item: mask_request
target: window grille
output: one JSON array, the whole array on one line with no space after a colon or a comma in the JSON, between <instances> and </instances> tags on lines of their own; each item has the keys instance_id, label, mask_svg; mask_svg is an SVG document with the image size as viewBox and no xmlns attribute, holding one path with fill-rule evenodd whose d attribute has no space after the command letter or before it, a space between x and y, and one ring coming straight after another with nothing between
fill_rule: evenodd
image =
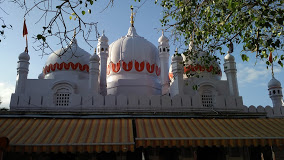
<instances>
[{"instance_id":1,"label":"window grille","mask_svg":"<svg viewBox=\"0 0 284 160\"><path fill-rule=\"evenodd\" d=\"M61 89L56 93L55 94L55 105L58 106L69 106L70 102L70 95L71 95L68 89Z\"/></svg>"},{"instance_id":2,"label":"window grille","mask_svg":"<svg viewBox=\"0 0 284 160\"><path fill-rule=\"evenodd\" d=\"M207 94L203 94L202 96L201 94L202 101L202 105L205 107L213 107L214 103L213 105L214 97L215 96Z\"/></svg>"}]
</instances>

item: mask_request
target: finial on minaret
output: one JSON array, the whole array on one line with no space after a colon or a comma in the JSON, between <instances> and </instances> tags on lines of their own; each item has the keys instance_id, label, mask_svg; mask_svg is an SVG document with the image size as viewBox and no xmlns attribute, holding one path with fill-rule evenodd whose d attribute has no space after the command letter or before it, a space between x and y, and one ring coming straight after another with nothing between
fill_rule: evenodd
<instances>
[{"instance_id":1,"label":"finial on minaret","mask_svg":"<svg viewBox=\"0 0 284 160\"><path fill-rule=\"evenodd\" d=\"M131 17L130 17L131 19L130 24L131 22L131 27L134 27L134 19L133 6L131 4Z\"/></svg>"},{"instance_id":2,"label":"finial on minaret","mask_svg":"<svg viewBox=\"0 0 284 160\"><path fill-rule=\"evenodd\" d=\"M234 50L233 46L233 43L231 41L229 45L229 49L228 53L233 53L233 48Z\"/></svg>"},{"instance_id":3,"label":"finial on minaret","mask_svg":"<svg viewBox=\"0 0 284 160\"><path fill-rule=\"evenodd\" d=\"M162 30L162 34L164 37L164 29L160 29Z\"/></svg>"},{"instance_id":4,"label":"finial on minaret","mask_svg":"<svg viewBox=\"0 0 284 160\"><path fill-rule=\"evenodd\" d=\"M97 49L95 47L94 52L95 55L97 53Z\"/></svg>"},{"instance_id":5,"label":"finial on minaret","mask_svg":"<svg viewBox=\"0 0 284 160\"><path fill-rule=\"evenodd\" d=\"M271 64L272 76L273 79L274 77L273 64L273 57L272 52L270 52L268 60Z\"/></svg>"},{"instance_id":6,"label":"finial on minaret","mask_svg":"<svg viewBox=\"0 0 284 160\"><path fill-rule=\"evenodd\" d=\"M105 34L105 30L103 30L103 36Z\"/></svg>"},{"instance_id":7,"label":"finial on minaret","mask_svg":"<svg viewBox=\"0 0 284 160\"><path fill-rule=\"evenodd\" d=\"M178 48L176 48L175 53L178 53Z\"/></svg>"}]
</instances>

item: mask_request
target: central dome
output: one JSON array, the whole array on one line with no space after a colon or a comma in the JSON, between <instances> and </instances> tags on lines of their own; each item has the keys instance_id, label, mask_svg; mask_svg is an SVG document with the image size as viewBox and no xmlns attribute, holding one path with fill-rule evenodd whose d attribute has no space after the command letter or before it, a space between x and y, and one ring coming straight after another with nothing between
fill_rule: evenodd
<instances>
[{"instance_id":1,"label":"central dome","mask_svg":"<svg viewBox=\"0 0 284 160\"><path fill-rule=\"evenodd\" d=\"M122 94L126 95L135 93L140 95L149 94L160 94L161 90L160 78L159 80L161 70L160 67L160 62L157 48L153 44L137 34L135 27L130 27L128 31L127 35L119 39L111 44L109 50L109 55L107 64L107 84L108 94Z\"/></svg>"}]
</instances>

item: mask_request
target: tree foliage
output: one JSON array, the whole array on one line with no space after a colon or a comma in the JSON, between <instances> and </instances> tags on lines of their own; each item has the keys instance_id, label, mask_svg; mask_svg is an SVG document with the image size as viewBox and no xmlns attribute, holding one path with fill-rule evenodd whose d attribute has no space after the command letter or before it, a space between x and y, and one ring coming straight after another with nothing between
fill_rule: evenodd
<instances>
[{"instance_id":1,"label":"tree foliage","mask_svg":"<svg viewBox=\"0 0 284 160\"><path fill-rule=\"evenodd\" d=\"M231 43L243 45L241 57L244 61L248 61L251 53L252 53L258 58L266 61L267 66L271 63L266 59L271 51L274 57L273 60L283 67L284 55L283 51L284 43L284 29L283 31L284 23L284 0L160 0L162 1L156 0L156 3L158 3L164 7L164 16L161 22L164 27L169 30L173 30L176 35L176 40L181 40L183 44L188 45L191 41L203 50L213 54L219 53L223 54L222 47Z\"/></svg>"},{"instance_id":2,"label":"tree foliage","mask_svg":"<svg viewBox=\"0 0 284 160\"><path fill-rule=\"evenodd\" d=\"M67 44L69 44L74 35L75 30L77 35L80 34L88 45L91 47L93 46L89 42L94 41L99 37L99 33L97 29L97 22L90 22L85 14L92 14L93 9L96 4L96 0L76 0L72 1L68 0L39 0L41 1L34 0L30 1L22 0L12 0L8 1L15 4L15 6L19 7L25 11L23 18L29 20L31 14L32 15L38 17L36 24L42 24L42 31L39 33L35 33L34 40L34 49L42 52L42 55L50 54L50 51L54 52L50 46L50 43L56 43L52 37L56 37L57 43L61 45L63 49ZM2 21L2 29L6 28L4 19L0 15L0 25ZM105 8L113 4L113 0L108 0L107 4ZM0 30L0 35L5 36L3 30ZM5 9L1 9L1 2L5 2L0 0L0 9L6 12ZM63 54L57 56L62 56L64 53Z\"/></svg>"}]
</instances>

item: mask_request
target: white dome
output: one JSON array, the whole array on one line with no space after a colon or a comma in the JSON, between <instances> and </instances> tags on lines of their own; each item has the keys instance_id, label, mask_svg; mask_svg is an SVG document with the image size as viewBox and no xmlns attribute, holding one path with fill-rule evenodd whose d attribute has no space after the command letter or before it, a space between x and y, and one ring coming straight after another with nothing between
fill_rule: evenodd
<instances>
[{"instance_id":1,"label":"white dome","mask_svg":"<svg viewBox=\"0 0 284 160\"><path fill-rule=\"evenodd\" d=\"M235 57L229 53L225 56L224 60L225 62L228 61L235 61Z\"/></svg>"},{"instance_id":2,"label":"white dome","mask_svg":"<svg viewBox=\"0 0 284 160\"><path fill-rule=\"evenodd\" d=\"M170 42L169 41L169 40L165 35L164 37L164 32L163 30L162 35L158 40L158 42L161 44Z\"/></svg>"},{"instance_id":3,"label":"white dome","mask_svg":"<svg viewBox=\"0 0 284 160\"><path fill-rule=\"evenodd\" d=\"M45 75L45 79L54 79L58 76L62 77L69 75L83 77L81 76L85 77L88 76L83 74L88 74L89 70L89 59L91 55L87 52L79 47L75 38L74 38L69 45L65 48L60 49L51 54L48 58L45 66L43 70L43 72Z\"/></svg>"},{"instance_id":4,"label":"white dome","mask_svg":"<svg viewBox=\"0 0 284 160\"><path fill-rule=\"evenodd\" d=\"M107 65L108 63L107 76L107 80L108 94L119 94L122 92L116 91L109 91L109 88L114 88L122 86L118 83L123 80L127 81L132 80L136 80L135 85L133 81L133 87L137 86L142 86L155 88L160 91L160 83L159 78L161 69L160 68L160 63L158 54L158 50L153 44L137 34L134 27L130 27L127 35L119 39L111 44L109 48L109 55ZM139 84L137 80L138 79L142 80L144 84ZM141 95L142 93L144 89L141 89ZM151 93L147 91L147 94L151 94ZM130 92L124 94L131 94Z\"/></svg>"},{"instance_id":5,"label":"white dome","mask_svg":"<svg viewBox=\"0 0 284 160\"><path fill-rule=\"evenodd\" d=\"M108 43L108 39L103 32L103 35L100 37L99 37L98 41L101 42L103 42Z\"/></svg>"},{"instance_id":6,"label":"white dome","mask_svg":"<svg viewBox=\"0 0 284 160\"><path fill-rule=\"evenodd\" d=\"M274 75L270 81L269 80L268 86L269 90L271 88L277 88L281 87L281 83L276 79L275 80Z\"/></svg>"},{"instance_id":7,"label":"white dome","mask_svg":"<svg viewBox=\"0 0 284 160\"><path fill-rule=\"evenodd\" d=\"M30 59L30 57L28 53L24 51L24 52L21 53L18 57L19 60L24 60L29 61Z\"/></svg>"}]
</instances>

